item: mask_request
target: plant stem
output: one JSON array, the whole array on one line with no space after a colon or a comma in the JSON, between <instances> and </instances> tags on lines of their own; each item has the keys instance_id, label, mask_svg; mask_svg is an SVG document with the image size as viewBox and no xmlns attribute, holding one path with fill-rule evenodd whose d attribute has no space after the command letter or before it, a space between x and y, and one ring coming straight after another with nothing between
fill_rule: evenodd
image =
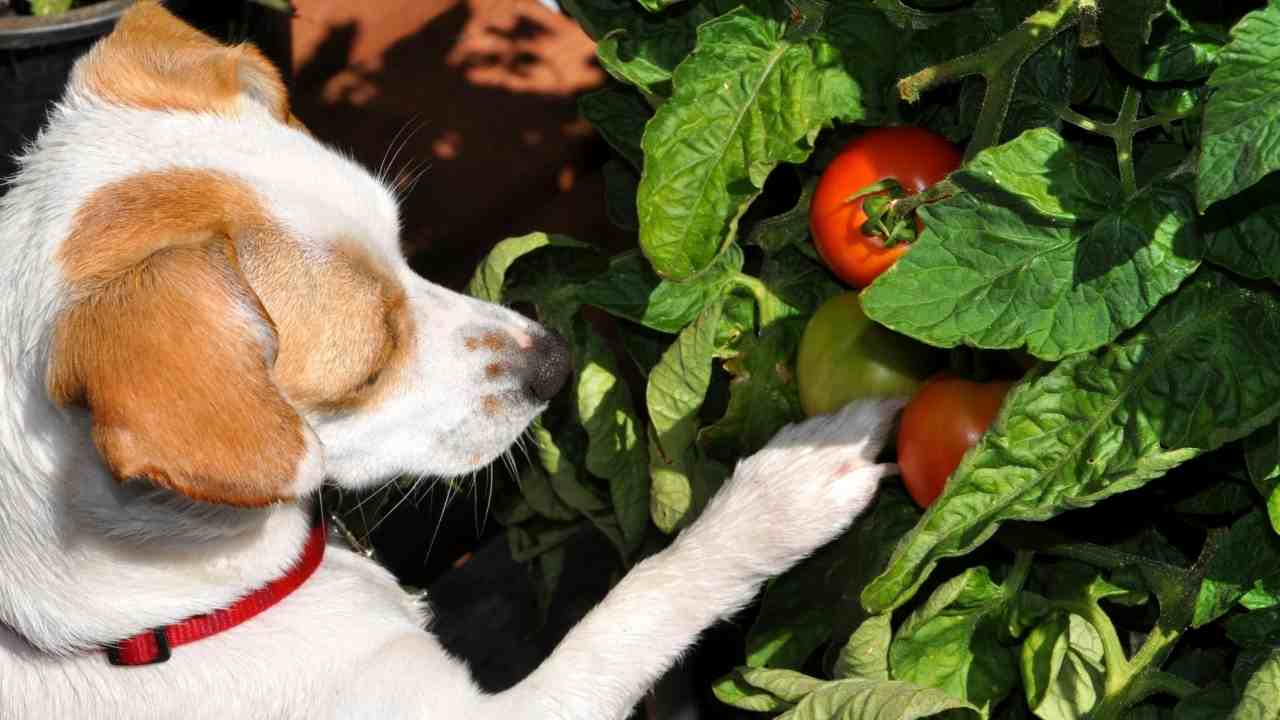
<instances>
[{"instance_id":1,"label":"plant stem","mask_svg":"<svg viewBox=\"0 0 1280 720\"><path fill-rule=\"evenodd\" d=\"M1006 593L1011 595L1020 591L1029 575L1035 553L1028 550L1020 550L1015 552L1015 562L1003 584Z\"/></svg>"},{"instance_id":2,"label":"plant stem","mask_svg":"<svg viewBox=\"0 0 1280 720\"><path fill-rule=\"evenodd\" d=\"M972 75L981 75L987 83L983 107L965 155L966 160L998 142L1016 85L1019 71L1028 58L1059 33L1076 24L1079 19L1078 4L1088 0L1053 0L1049 5L1025 19L1020 25L999 38L985 49L928 67L898 82L899 97L910 103L917 102L924 91Z\"/></svg>"},{"instance_id":3,"label":"plant stem","mask_svg":"<svg viewBox=\"0 0 1280 720\"><path fill-rule=\"evenodd\" d=\"M1111 659L1107 658L1107 684L1105 697L1090 715L1090 720L1118 720L1123 717L1126 711L1146 698L1156 694L1165 693L1181 698L1199 689L1194 684L1159 669L1172 650L1183 631L1166 629L1158 622L1132 659L1124 663L1122 668L1123 678L1113 686L1111 674Z\"/></svg>"},{"instance_id":4,"label":"plant stem","mask_svg":"<svg viewBox=\"0 0 1280 720\"><path fill-rule=\"evenodd\" d=\"M1092 625L1100 637L1103 647L1105 671L1105 694L1109 696L1119 692L1129 680L1131 667L1117 632L1109 617L1096 601L1089 600L1073 604L1072 611L1080 615Z\"/></svg>"},{"instance_id":5,"label":"plant stem","mask_svg":"<svg viewBox=\"0 0 1280 720\"><path fill-rule=\"evenodd\" d=\"M741 272L734 276L733 283L749 291L756 301L759 317L759 328L763 329L777 320L779 316L778 309L782 304L764 284L756 277Z\"/></svg>"},{"instance_id":6,"label":"plant stem","mask_svg":"<svg viewBox=\"0 0 1280 720\"><path fill-rule=\"evenodd\" d=\"M1079 45L1084 48L1095 47L1101 43L1101 36L1099 24L1099 17L1098 0L1079 0L1080 20L1080 28Z\"/></svg>"},{"instance_id":7,"label":"plant stem","mask_svg":"<svg viewBox=\"0 0 1280 720\"><path fill-rule=\"evenodd\" d=\"M1136 174L1133 155L1135 128L1142 92L1130 85L1125 91L1116 124L1117 134L1113 137L1117 150L1117 159L1123 192L1126 199L1137 192Z\"/></svg>"}]
</instances>

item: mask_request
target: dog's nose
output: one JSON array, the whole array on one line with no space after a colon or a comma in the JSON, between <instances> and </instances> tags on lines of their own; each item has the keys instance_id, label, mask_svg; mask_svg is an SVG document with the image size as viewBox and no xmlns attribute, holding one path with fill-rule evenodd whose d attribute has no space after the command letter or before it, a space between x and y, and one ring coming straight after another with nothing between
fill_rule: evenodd
<instances>
[{"instance_id":1,"label":"dog's nose","mask_svg":"<svg viewBox=\"0 0 1280 720\"><path fill-rule=\"evenodd\" d=\"M538 401L545 402L554 397L563 386L572 369L572 355L569 344L562 335L554 331L547 331L536 338L530 351L532 359L527 387L528 393Z\"/></svg>"}]
</instances>

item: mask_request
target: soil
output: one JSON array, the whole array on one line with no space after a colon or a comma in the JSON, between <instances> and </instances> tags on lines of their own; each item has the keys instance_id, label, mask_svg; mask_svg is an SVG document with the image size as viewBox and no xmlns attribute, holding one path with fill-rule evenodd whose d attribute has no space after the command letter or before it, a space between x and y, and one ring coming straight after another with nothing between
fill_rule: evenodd
<instances>
[{"instance_id":1,"label":"soil","mask_svg":"<svg viewBox=\"0 0 1280 720\"><path fill-rule=\"evenodd\" d=\"M297 0L293 25L293 95L296 113L320 138L349 150L369 167L390 166L392 175L422 173L404 205L404 243L414 265L429 278L458 288L497 240L535 230L560 232L613 248L630 243L605 218L601 167L608 150L577 113L576 94L599 86L606 78L594 59L594 45L571 19L534 0L385 0L375 3Z\"/></svg>"}]
</instances>

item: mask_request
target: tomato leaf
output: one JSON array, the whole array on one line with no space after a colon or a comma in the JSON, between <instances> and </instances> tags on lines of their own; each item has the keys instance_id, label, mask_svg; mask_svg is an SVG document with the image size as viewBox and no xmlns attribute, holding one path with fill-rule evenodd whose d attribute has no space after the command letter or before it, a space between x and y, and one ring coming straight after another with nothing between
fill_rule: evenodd
<instances>
[{"instance_id":1,"label":"tomato leaf","mask_svg":"<svg viewBox=\"0 0 1280 720\"><path fill-rule=\"evenodd\" d=\"M1043 720L1073 720L1086 717L1103 694L1105 669L1101 639L1094 627L1077 615L1058 613L1033 630L1024 642L1022 649L1022 667L1028 704L1037 717Z\"/></svg>"},{"instance_id":2,"label":"tomato leaf","mask_svg":"<svg viewBox=\"0 0 1280 720\"><path fill-rule=\"evenodd\" d=\"M1222 50L1217 68L1209 78L1209 86L1214 89L1205 110L1196 198L1202 211L1215 202L1232 196L1246 189L1280 166L1280 42L1280 0L1269 0L1267 7L1249 14L1231 30L1232 41Z\"/></svg>"},{"instance_id":3,"label":"tomato leaf","mask_svg":"<svg viewBox=\"0 0 1280 720\"><path fill-rule=\"evenodd\" d=\"M1202 221L1206 237L1206 259L1245 277L1280 282L1280 177L1273 176L1228 199L1214 204L1205 214Z\"/></svg>"},{"instance_id":4,"label":"tomato leaf","mask_svg":"<svg viewBox=\"0 0 1280 720\"><path fill-rule=\"evenodd\" d=\"M889 654L892 677L922 686L939 688L980 708L994 706L1017 685L1017 665L1011 650L1002 644L999 635L1007 599L1004 588L992 580L986 567L971 568L940 586L925 603L905 620L894 637Z\"/></svg>"},{"instance_id":5,"label":"tomato leaf","mask_svg":"<svg viewBox=\"0 0 1280 720\"><path fill-rule=\"evenodd\" d=\"M1173 710L1173 720L1217 720L1229 716L1236 704L1236 698L1232 688L1226 685L1216 685L1192 694L1180 700Z\"/></svg>"},{"instance_id":6,"label":"tomato leaf","mask_svg":"<svg viewBox=\"0 0 1280 720\"><path fill-rule=\"evenodd\" d=\"M1235 523L1221 540L1216 553L1210 559L1195 602L1195 611L1191 623L1193 627L1201 627L1215 620L1233 608L1258 579L1276 573L1280 566L1280 538L1271 528L1264 513L1255 510Z\"/></svg>"},{"instance_id":7,"label":"tomato leaf","mask_svg":"<svg viewBox=\"0 0 1280 720\"><path fill-rule=\"evenodd\" d=\"M783 669L753 668L747 667L739 670L743 680L753 686L764 690L785 701L795 703L824 684L822 681L792 670Z\"/></svg>"},{"instance_id":8,"label":"tomato leaf","mask_svg":"<svg viewBox=\"0 0 1280 720\"><path fill-rule=\"evenodd\" d=\"M578 412L589 439L585 463L589 472L608 481L612 503L629 552L639 546L648 523L649 487L644 433L634 413L630 392L618 375L616 362L598 335L582 327L585 323L579 319L578 324L576 356L580 367L575 392Z\"/></svg>"},{"instance_id":9,"label":"tomato leaf","mask_svg":"<svg viewBox=\"0 0 1280 720\"><path fill-rule=\"evenodd\" d=\"M863 307L869 316L890 328L943 348L965 343L982 348L1025 348L1038 358L1055 359L1100 347L1134 325L1198 267L1202 249L1191 198L1181 188L1166 183L1148 187L1126 202L1117 202L1117 181L1051 130L1041 129L980 154L968 167L951 175L954 182L970 191L921 209L927 230L908 253L871 285L864 295Z\"/></svg>"},{"instance_id":10,"label":"tomato leaf","mask_svg":"<svg viewBox=\"0 0 1280 720\"><path fill-rule=\"evenodd\" d=\"M652 481L650 512L654 522L660 530L671 534L695 510L693 486L691 478L698 412L702 405L710 382L716 337L722 313L722 303L714 300L677 338L650 373L646 390L646 403L652 427L649 437L649 469Z\"/></svg>"},{"instance_id":11,"label":"tomato leaf","mask_svg":"<svg viewBox=\"0 0 1280 720\"><path fill-rule=\"evenodd\" d=\"M1280 533L1280 424L1272 424L1261 429L1249 436L1245 441L1245 458L1249 476L1254 486L1265 500L1267 513L1273 531Z\"/></svg>"},{"instance_id":12,"label":"tomato leaf","mask_svg":"<svg viewBox=\"0 0 1280 720\"><path fill-rule=\"evenodd\" d=\"M779 720L914 720L930 717L944 711L957 711L956 718L980 717L977 708L940 690L919 687L906 682L853 679L827 682L803 698L794 708L779 716Z\"/></svg>"},{"instance_id":13,"label":"tomato leaf","mask_svg":"<svg viewBox=\"0 0 1280 720\"><path fill-rule=\"evenodd\" d=\"M1280 352L1280 303L1274 297L1246 290L1219 274L1207 272L1154 313L1138 333L1100 355L1077 354L1012 389L992 427L951 476L941 497L930 507L916 528L899 542L889 567L861 596L868 611L879 613L902 604L913 594L941 558L965 554L987 540L1005 519L1042 520L1068 509L1091 506L1107 496L1137 488L1192 457L1248 434L1280 415L1280 368L1270 359Z\"/></svg>"},{"instance_id":14,"label":"tomato leaf","mask_svg":"<svg viewBox=\"0 0 1280 720\"><path fill-rule=\"evenodd\" d=\"M713 693L718 700L728 705L753 712L776 712L791 707L791 703L787 703L771 693L751 685L744 680L739 672L735 671L715 682L712 687Z\"/></svg>"},{"instance_id":15,"label":"tomato leaf","mask_svg":"<svg viewBox=\"0 0 1280 720\"><path fill-rule=\"evenodd\" d=\"M1274 720L1277 710L1280 706L1280 649L1273 649L1268 653L1263 661L1250 676L1244 688L1243 695L1227 720Z\"/></svg>"},{"instance_id":16,"label":"tomato leaf","mask_svg":"<svg viewBox=\"0 0 1280 720\"><path fill-rule=\"evenodd\" d=\"M597 55L606 71L620 81L633 85L645 93L659 97L669 94L672 71L694 46L696 26L731 8L730 3L720 1L689 3L667 12L656 14L643 11L634 0L561 0L560 5L575 18L589 35L597 40Z\"/></svg>"},{"instance_id":17,"label":"tomato leaf","mask_svg":"<svg viewBox=\"0 0 1280 720\"><path fill-rule=\"evenodd\" d=\"M739 217L760 192L767 174L779 162L799 163L807 158L817 132L837 117L852 121L861 116L857 86L841 69L837 50L815 35L803 40L786 39L787 23L742 7L699 27L697 49L675 70L673 95L663 103L649 123L642 142L646 158L638 196L641 247L659 275L683 282L704 272L733 239Z\"/></svg>"},{"instance_id":18,"label":"tomato leaf","mask_svg":"<svg viewBox=\"0 0 1280 720\"><path fill-rule=\"evenodd\" d=\"M696 318L706 305L722 295L725 287L742 268L743 258L741 248L735 245L720 256L710 270L691 282L678 283L660 279L642 255L636 252L624 253L612 259L606 271L587 283L578 291L577 296L584 304L592 305L612 314L665 333L677 334Z\"/></svg>"},{"instance_id":19,"label":"tomato leaf","mask_svg":"<svg viewBox=\"0 0 1280 720\"><path fill-rule=\"evenodd\" d=\"M636 92L613 86L583 95L578 102L580 112L612 147L638 172L643 166L643 156L640 144L645 125L653 111Z\"/></svg>"},{"instance_id":20,"label":"tomato leaf","mask_svg":"<svg viewBox=\"0 0 1280 720\"><path fill-rule=\"evenodd\" d=\"M865 584L884 567L894 542L912 527L919 516L918 510L900 487L886 487L854 526L841 537L768 584L763 597L759 613L746 638L747 664L753 667L800 668L820 646L832 636L846 637L867 618L857 600ZM884 638L885 647L880 649L886 664L888 638Z\"/></svg>"},{"instance_id":21,"label":"tomato leaf","mask_svg":"<svg viewBox=\"0 0 1280 720\"><path fill-rule=\"evenodd\" d=\"M1221 49L1229 39L1226 32L1218 26L1188 21L1175 6L1169 5L1167 17L1160 21L1172 24L1172 29L1161 36L1145 54L1143 78L1155 82L1196 81L1208 76L1216 66Z\"/></svg>"},{"instance_id":22,"label":"tomato leaf","mask_svg":"<svg viewBox=\"0 0 1280 720\"><path fill-rule=\"evenodd\" d=\"M722 418L702 431L700 440L712 455L718 457L742 457L762 447L781 427L802 417L793 363L795 350L804 327L803 317L791 316L764 328L758 337L744 337L740 344L740 353L723 364L731 376L729 405Z\"/></svg>"},{"instance_id":23,"label":"tomato leaf","mask_svg":"<svg viewBox=\"0 0 1280 720\"><path fill-rule=\"evenodd\" d=\"M468 285L467 292L473 297L491 302L501 302L503 298L503 288L507 273L513 264L522 257L539 249L552 246L575 248L590 248L590 246L567 236L537 232L506 239L496 244L476 270Z\"/></svg>"},{"instance_id":24,"label":"tomato leaf","mask_svg":"<svg viewBox=\"0 0 1280 720\"><path fill-rule=\"evenodd\" d=\"M889 681L889 650L892 637L891 615L887 613L868 618L852 633L836 659L832 675L837 679L860 679Z\"/></svg>"},{"instance_id":25,"label":"tomato leaf","mask_svg":"<svg viewBox=\"0 0 1280 720\"><path fill-rule=\"evenodd\" d=\"M1102 2L1101 24L1103 43L1114 58L1129 72L1141 77L1143 73L1142 61L1144 48L1151 36L1154 20L1166 12L1167 0L1126 0L1122 2Z\"/></svg>"}]
</instances>

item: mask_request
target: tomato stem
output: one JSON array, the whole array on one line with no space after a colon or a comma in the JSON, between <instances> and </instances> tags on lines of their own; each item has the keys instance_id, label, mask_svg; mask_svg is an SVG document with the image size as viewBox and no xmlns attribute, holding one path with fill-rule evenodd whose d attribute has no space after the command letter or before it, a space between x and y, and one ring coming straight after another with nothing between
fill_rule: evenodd
<instances>
[{"instance_id":1,"label":"tomato stem","mask_svg":"<svg viewBox=\"0 0 1280 720\"><path fill-rule=\"evenodd\" d=\"M1053 0L1049 5L1026 18L1020 25L1003 35L985 49L928 67L898 82L899 96L908 103L916 103L925 90L972 75L981 75L987 83L983 106L965 155L966 162L982 150L998 143L1015 89L1019 71L1028 58L1061 32L1075 25L1079 20L1078 4L1083 0Z\"/></svg>"},{"instance_id":2,"label":"tomato stem","mask_svg":"<svg viewBox=\"0 0 1280 720\"><path fill-rule=\"evenodd\" d=\"M1095 47L1100 44L1102 39L1100 30L1098 0L1079 0L1080 26L1079 45L1083 48Z\"/></svg>"},{"instance_id":3,"label":"tomato stem","mask_svg":"<svg viewBox=\"0 0 1280 720\"><path fill-rule=\"evenodd\" d=\"M1203 109L1200 102L1185 110L1159 114L1139 119L1138 115L1141 104L1142 91L1131 86L1126 88L1117 118L1114 122L1108 123L1096 121L1068 107L1059 107L1058 114L1062 120L1094 134L1110 138L1116 146L1118 170L1126 199L1137 192L1137 184L1133 152L1134 137L1140 132L1197 114Z\"/></svg>"}]
</instances>

